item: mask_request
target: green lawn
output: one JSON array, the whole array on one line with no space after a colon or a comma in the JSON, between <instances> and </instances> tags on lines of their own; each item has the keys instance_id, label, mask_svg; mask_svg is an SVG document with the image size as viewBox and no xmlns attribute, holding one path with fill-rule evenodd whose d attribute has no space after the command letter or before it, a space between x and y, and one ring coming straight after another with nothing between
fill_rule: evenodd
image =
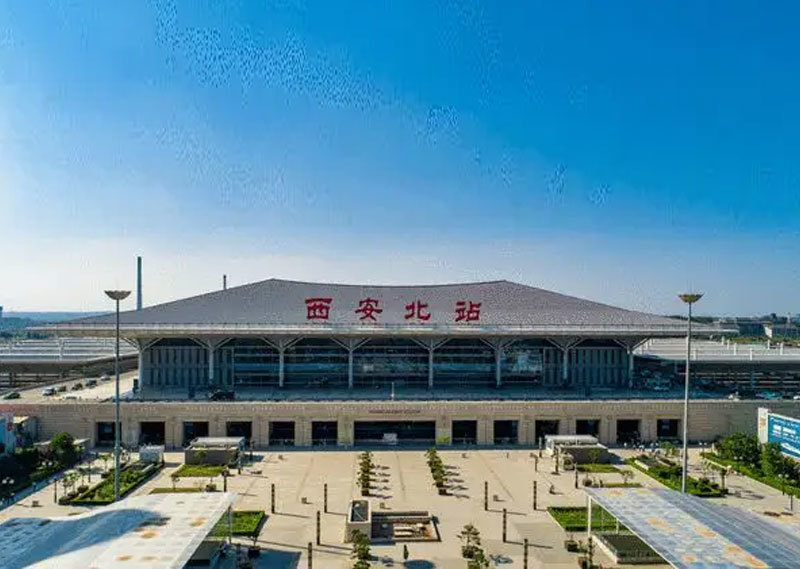
<instances>
[{"instance_id":1,"label":"green lawn","mask_svg":"<svg viewBox=\"0 0 800 569\"><path fill-rule=\"evenodd\" d=\"M202 492L204 489L197 487L176 487L175 489L171 488L163 487L158 487L160 488L155 488L149 493L152 494L180 493L191 493Z\"/></svg>"},{"instance_id":2,"label":"green lawn","mask_svg":"<svg viewBox=\"0 0 800 569\"><path fill-rule=\"evenodd\" d=\"M668 487L668 488L679 491L681 487L681 468L678 466L651 466L648 470L641 467L636 463L636 458L626 459L626 463ZM700 497L722 497L726 494L714 483L707 483L690 476L687 479L687 493Z\"/></svg>"},{"instance_id":3,"label":"green lawn","mask_svg":"<svg viewBox=\"0 0 800 569\"><path fill-rule=\"evenodd\" d=\"M224 467L217 465L195 465L183 464L174 474L175 476L182 477L203 477L212 478L220 475Z\"/></svg>"},{"instance_id":4,"label":"green lawn","mask_svg":"<svg viewBox=\"0 0 800 569\"><path fill-rule=\"evenodd\" d=\"M243 510L243 511L233 511L232 530L233 535L242 536L253 537L257 535L265 518L265 514L262 510L254 511ZM213 535L218 536L227 536L227 514L223 516L216 525L213 531Z\"/></svg>"},{"instance_id":5,"label":"green lawn","mask_svg":"<svg viewBox=\"0 0 800 569\"><path fill-rule=\"evenodd\" d=\"M784 484L779 478L766 476L758 469L750 465L740 463L738 464L734 461L722 458L717 455L710 452L705 452L703 457L722 466L731 466L735 470L753 479L769 486L775 489L800 497L800 488L789 484Z\"/></svg>"},{"instance_id":6,"label":"green lawn","mask_svg":"<svg viewBox=\"0 0 800 569\"><path fill-rule=\"evenodd\" d=\"M618 473L620 469L615 466L610 464L600 463L586 463L582 464L578 464L576 469L580 472L591 473Z\"/></svg>"},{"instance_id":7,"label":"green lawn","mask_svg":"<svg viewBox=\"0 0 800 569\"><path fill-rule=\"evenodd\" d=\"M548 511L555 521L567 531L573 532L586 530L588 520L586 507L549 507ZM617 528L616 520L611 514L599 506L595 505L592 509L592 527L594 531L613 531ZM620 530L626 530L622 524L619 525Z\"/></svg>"},{"instance_id":8,"label":"green lawn","mask_svg":"<svg viewBox=\"0 0 800 569\"><path fill-rule=\"evenodd\" d=\"M145 481L155 475L161 468L162 464L145 463L136 461L123 469L120 474L120 497L124 497ZM114 497L114 481L113 470L108 476L99 483L92 487L82 494L67 502L74 505L100 505L113 503Z\"/></svg>"}]
</instances>

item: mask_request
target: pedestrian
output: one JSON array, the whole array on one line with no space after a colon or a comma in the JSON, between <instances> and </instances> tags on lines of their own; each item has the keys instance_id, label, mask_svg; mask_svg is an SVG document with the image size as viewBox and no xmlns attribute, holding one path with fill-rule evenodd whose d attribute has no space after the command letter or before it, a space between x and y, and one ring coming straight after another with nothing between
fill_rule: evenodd
<instances>
[{"instance_id":1,"label":"pedestrian","mask_svg":"<svg viewBox=\"0 0 800 569\"><path fill-rule=\"evenodd\" d=\"M404 544L403 547L403 557L404 561L407 561L409 557L409 552L408 548L406 544Z\"/></svg>"}]
</instances>

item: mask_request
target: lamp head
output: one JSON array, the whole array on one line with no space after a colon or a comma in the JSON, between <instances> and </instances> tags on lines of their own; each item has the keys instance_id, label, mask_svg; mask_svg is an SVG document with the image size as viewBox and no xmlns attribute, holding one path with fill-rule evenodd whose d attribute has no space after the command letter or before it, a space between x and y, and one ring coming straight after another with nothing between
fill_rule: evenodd
<instances>
[{"instance_id":1,"label":"lamp head","mask_svg":"<svg viewBox=\"0 0 800 569\"><path fill-rule=\"evenodd\" d=\"M114 300L120 301L124 299L130 295L130 291L126 290L106 290L105 293L108 297Z\"/></svg>"},{"instance_id":2,"label":"lamp head","mask_svg":"<svg viewBox=\"0 0 800 569\"><path fill-rule=\"evenodd\" d=\"M702 298L703 294L701 293L682 293L677 296L684 302L688 304L692 304L696 302Z\"/></svg>"}]
</instances>

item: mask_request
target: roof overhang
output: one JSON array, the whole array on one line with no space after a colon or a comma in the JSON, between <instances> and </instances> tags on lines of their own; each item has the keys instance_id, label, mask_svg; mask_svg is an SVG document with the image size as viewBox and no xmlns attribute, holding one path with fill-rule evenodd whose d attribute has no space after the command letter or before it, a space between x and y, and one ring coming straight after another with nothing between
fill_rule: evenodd
<instances>
[{"instance_id":1,"label":"roof overhang","mask_svg":"<svg viewBox=\"0 0 800 569\"><path fill-rule=\"evenodd\" d=\"M486 336L517 337L522 336L543 337L576 336L589 338L628 337L685 337L686 329L680 325L626 325L622 324L606 325L516 325L407 325L352 325L344 324L282 325L254 323L250 324L235 323L225 324L167 324L149 323L145 324L124 324L120 326L120 335L126 338L176 337L199 336L274 336L278 335L295 336L430 336L467 337ZM35 330L66 336L102 337L114 337L116 333L115 324L93 324L73 322L31 328ZM728 331L706 326L698 326L693 329L693 334L720 334Z\"/></svg>"}]
</instances>

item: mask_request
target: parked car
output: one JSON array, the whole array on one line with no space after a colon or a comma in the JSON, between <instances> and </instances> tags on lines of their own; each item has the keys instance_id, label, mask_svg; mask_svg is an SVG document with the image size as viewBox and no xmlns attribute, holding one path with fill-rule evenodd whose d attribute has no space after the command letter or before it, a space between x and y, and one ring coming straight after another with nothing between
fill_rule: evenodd
<instances>
[{"instance_id":1,"label":"parked car","mask_svg":"<svg viewBox=\"0 0 800 569\"><path fill-rule=\"evenodd\" d=\"M221 390L216 390L209 395L209 400L214 401L232 401L235 399L235 395L233 391Z\"/></svg>"},{"instance_id":2,"label":"parked car","mask_svg":"<svg viewBox=\"0 0 800 569\"><path fill-rule=\"evenodd\" d=\"M66 384L62 384L56 387L56 391L59 393L63 393L67 391L68 388Z\"/></svg>"},{"instance_id":3,"label":"parked car","mask_svg":"<svg viewBox=\"0 0 800 569\"><path fill-rule=\"evenodd\" d=\"M90 379L86 381L86 387L88 388L92 388L97 386L98 384L98 380L96 379Z\"/></svg>"},{"instance_id":4,"label":"parked car","mask_svg":"<svg viewBox=\"0 0 800 569\"><path fill-rule=\"evenodd\" d=\"M84 387L82 383L80 382L78 382L74 384L71 389L73 391L82 390Z\"/></svg>"},{"instance_id":5,"label":"parked car","mask_svg":"<svg viewBox=\"0 0 800 569\"><path fill-rule=\"evenodd\" d=\"M755 398L759 399L772 400L781 399L781 395L779 393L767 391L762 391L764 392L759 392L755 394Z\"/></svg>"},{"instance_id":6,"label":"parked car","mask_svg":"<svg viewBox=\"0 0 800 569\"><path fill-rule=\"evenodd\" d=\"M47 387L42 390L42 396L50 396L55 395L56 391L54 387Z\"/></svg>"},{"instance_id":7,"label":"parked car","mask_svg":"<svg viewBox=\"0 0 800 569\"><path fill-rule=\"evenodd\" d=\"M100 381L103 382L107 382L111 380L111 377L107 374L105 374L100 377Z\"/></svg>"},{"instance_id":8,"label":"parked car","mask_svg":"<svg viewBox=\"0 0 800 569\"><path fill-rule=\"evenodd\" d=\"M2 397L2 398L6 400L14 399L18 399L22 396L19 392L14 391L6 394Z\"/></svg>"}]
</instances>

